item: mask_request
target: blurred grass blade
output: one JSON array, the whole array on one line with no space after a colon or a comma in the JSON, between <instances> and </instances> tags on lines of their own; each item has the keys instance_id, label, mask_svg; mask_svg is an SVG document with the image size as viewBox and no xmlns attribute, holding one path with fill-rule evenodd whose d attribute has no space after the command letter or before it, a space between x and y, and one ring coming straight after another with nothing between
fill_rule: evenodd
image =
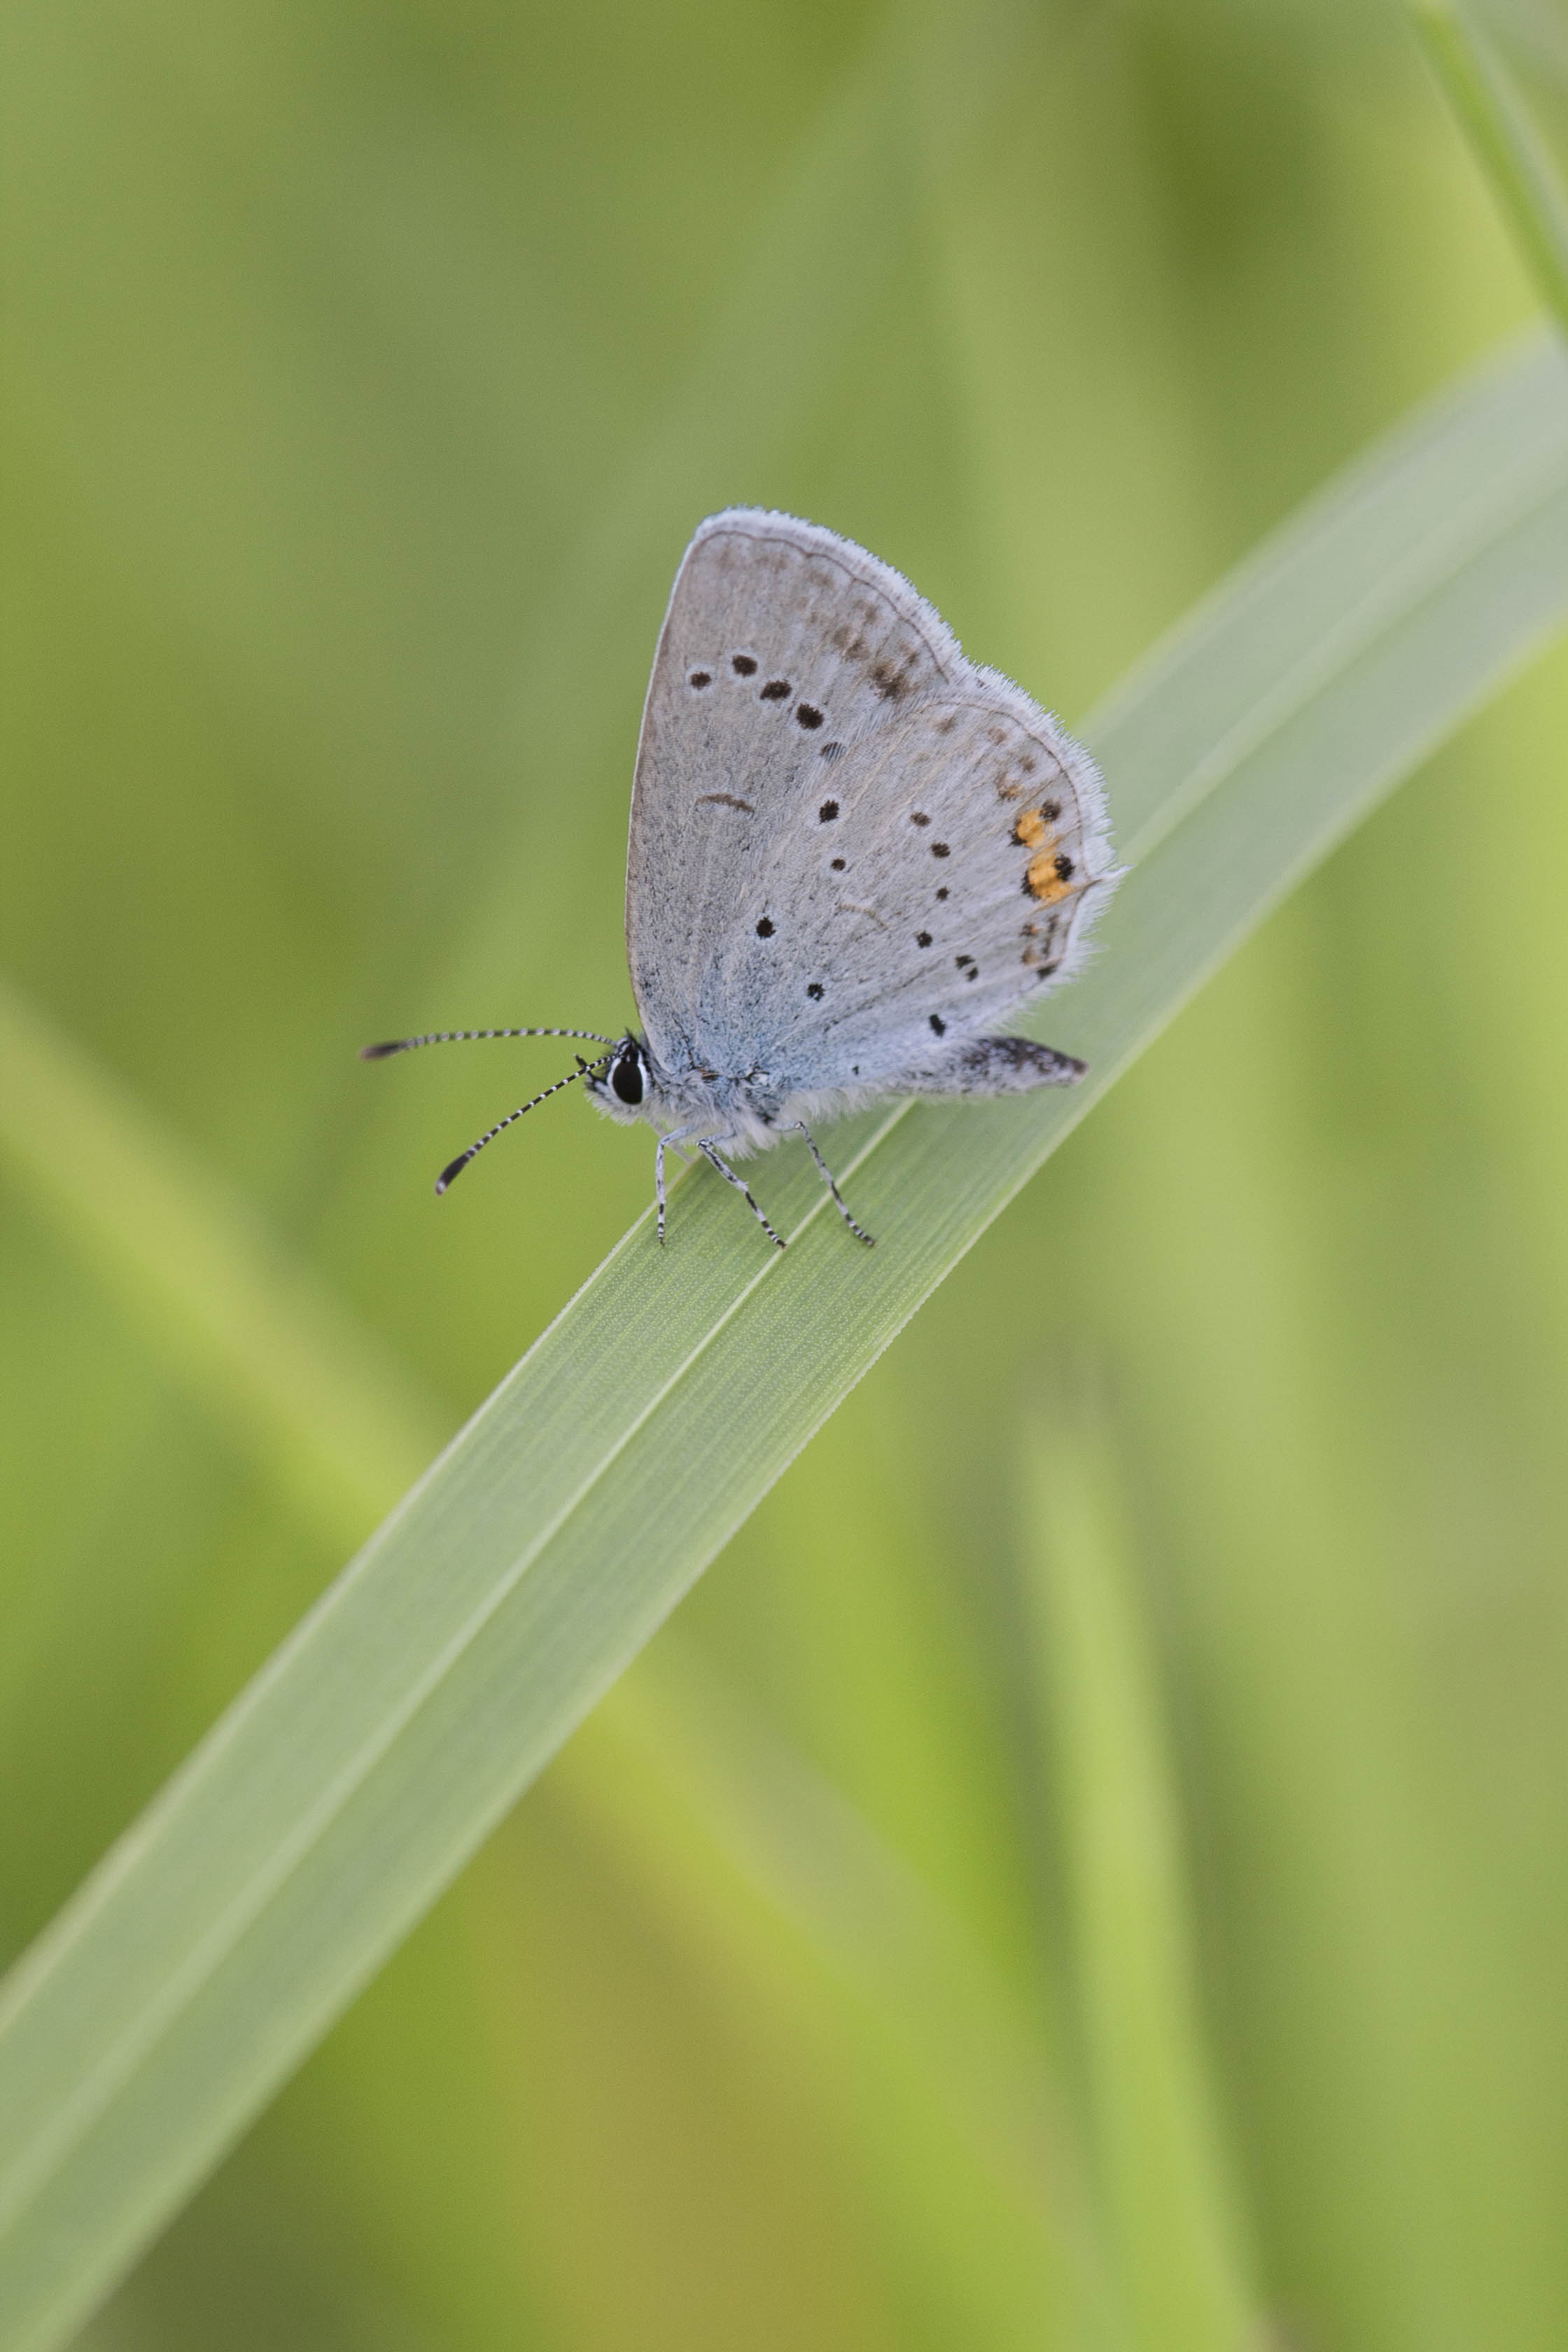
<instances>
[{"instance_id":1,"label":"blurred grass blade","mask_svg":"<svg viewBox=\"0 0 1568 2352\"><path fill-rule=\"evenodd\" d=\"M1568 331L1568 193L1500 57L1458 0L1409 0L1414 22L1451 106L1474 151L1544 299L1563 331Z\"/></svg>"},{"instance_id":2,"label":"blurred grass blade","mask_svg":"<svg viewBox=\"0 0 1568 2352\"><path fill-rule=\"evenodd\" d=\"M300 1502L313 1524L345 1549L356 1543L432 1456L446 1433L437 1409L289 1255L280 1250L238 1195L221 1185L18 992L0 978L0 1159L142 1325L151 1326L177 1374L241 1450Z\"/></svg>"},{"instance_id":3,"label":"blurred grass blade","mask_svg":"<svg viewBox=\"0 0 1568 2352\"><path fill-rule=\"evenodd\" d=\"M329 2024L644 1642L794 1454L999 1210L1237 941L1385 790L1557 627L1568 607L1568 366L1553 345L1518 356L1421 417L1305 515L1155 659L1091 730L1109 773L1124 852L1142 859L1110 909L1097 965L1051 1014L1052 1035L1091 1058L1091 1079L1073 1095L868 1117L842 1129L837 1163L880 1247L851 1253L804 1156L786 1147L768 1162L768 1204L795 1239L784 1255L769 1251L717 1180L681 1183L665 1252L640 1220L16 1969L0 2010L0 2343L20 2349L59 2342Z\"/></svg>"},{"instance_id":4,"label":"blurred grass blade","mask_svg":"<svg viewBox=\"0 0 1568 2352\"><path fill-rule=\"evenodd\" d=\"M1031 1446L1026 1538L1037 1678L1051 1730L1092 2146L1126 2342L1138 2352L1238 2352L1258 2340L1258 2315L1245 2273L1195 2000L1175 1790L1130 1569L1113 1461L1103 1435L1086 1421L1057 1418Z\"/></svg>"},{"instance_id":5,"label":"blurred grass blade","mask_svg":"<svg viewBox=\"0 0 1568 2352\"><path fill-rule=\"evenodd\" d=\"M933 2340L1080 2352L1109 2343L1103 2277L1082 2170L1043 2036L953 1920L834 1789L667 1639L595 1715L564 1755L569 1801L584 1803L596 1841L611 1840L622 1870L731 2011L736 2037L764 2045L776 2071L782 2022L791 2069L813 2065L815 2105L846 2150L895 2256L889 2273L916 2296Z\"/></svg>"}]
</instances>

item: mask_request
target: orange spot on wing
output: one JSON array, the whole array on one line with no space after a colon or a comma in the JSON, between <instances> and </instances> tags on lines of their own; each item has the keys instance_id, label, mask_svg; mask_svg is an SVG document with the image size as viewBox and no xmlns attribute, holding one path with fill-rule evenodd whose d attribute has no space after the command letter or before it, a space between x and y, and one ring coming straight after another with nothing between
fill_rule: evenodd
<instances>
[{"instance_id":1,"label":"orange spot on wing","mask_svg":"<svg viewBox=\"0 0 1568 2352\"><path fill-rule=\"evenodd\" d=\"M1014 827L1014 837L1020 845L1032 848L1038 848L1048 838L1048 830L1041 813L1032 809L1020 815Z\"/></svg>"},{"instance_id":2,"label":"orange spot on wing","mask_svg":"<svg viewBox=\"0 0 1568 2352\"><path fill-rule=\"evenodd\" d=\"M1057 853L1049 840L1031 861L1026 872L1026 885L1030 893L1043 904L1053 905L1072 893L1072 882L1057 871Z\"/></svg>"}]
</instances>

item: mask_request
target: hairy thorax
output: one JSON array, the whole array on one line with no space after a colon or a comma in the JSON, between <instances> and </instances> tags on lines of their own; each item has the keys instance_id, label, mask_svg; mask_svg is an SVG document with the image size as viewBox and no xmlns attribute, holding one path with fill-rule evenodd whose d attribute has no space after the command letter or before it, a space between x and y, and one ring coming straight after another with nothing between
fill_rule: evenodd
<instances>
[{"instance_id":1,"label":"hairy thorax","mask_svg":"<svg viewBox=\"0 0 1568 2352\"><path fill-rule=\"evenodd\" d=\"M804 1119L826 1117L854 1107L862 1097L859 1090L804 1091L762 1068L734 1075L693 1064L674 1067L655 1060L641 1038L628 1038L619 1050L620 1066L626 1075L617 1086L614 1066L609 1076L590 1076L586 1087L597 1108L622 1123L646 1121L660 1132L721 1137L739 1157L767 1147Z\"/></svg>"}]
</instances>

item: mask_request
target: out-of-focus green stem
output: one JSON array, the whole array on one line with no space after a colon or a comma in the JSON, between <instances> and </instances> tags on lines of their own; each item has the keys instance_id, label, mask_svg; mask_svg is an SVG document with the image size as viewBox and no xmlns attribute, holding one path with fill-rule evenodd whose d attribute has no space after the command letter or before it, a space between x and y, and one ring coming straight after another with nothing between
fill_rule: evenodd
<instances>
[{"instance_id":1,"label":"out-of-focus green stem","mask_svg":"<svg viewBox=\"0 0 1568 2352\"><path fill-rule=\"evenodd\" d=\"M1219 2109L1194 1979L1190 1907L1174 1777L1108 1440L1091 1414L1066 1412L1028 1449L1027 1587L1042 1720L1051 1727L1045 1768L1057 1793L1095 2167L1128 2352L1240 2352L1259 2340L1258 2310L1223 2146Z\"/></svg>"},{"instance_id":2,"label":"out-of-focus green stem","mask_svg":"<svg viewBox=\"0 0 1568 2352\"><path fill-rule=\"evenodd\" d=\"M1454 0L1408 0L1413 20L1449 101L1483 168L1542 295L1564 331L1568 333L1568 192L1500 60L1486 39Z\"/></svg>"},{"instance_id":3,"label":"out-of-focus green stem","mask_svg":"<svg viewBox=\"0 0 1568 2352\"><path fill-rule=\"evenodd\" d=\"M89 1264L173 1374L237 1448L293 1502L330 1550L355 1546L440 1448L451 1418L271 1234L250 1205L205 1166L4 976L0 976L0 1169Z\"/></svg>"}]
</instances>

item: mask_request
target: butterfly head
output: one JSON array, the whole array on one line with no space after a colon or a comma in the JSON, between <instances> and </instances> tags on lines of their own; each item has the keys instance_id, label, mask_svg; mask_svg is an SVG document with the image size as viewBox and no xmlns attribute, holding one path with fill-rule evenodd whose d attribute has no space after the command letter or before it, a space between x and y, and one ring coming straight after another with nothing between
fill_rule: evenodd
<instances>
[{"instance_id":1,"label":"butterfly head","mask_svg":"<svg viewBox=\"0 0 1568 2352\"><path fill-rule=\"evenodd\" d=\"M639 1038L629 1032L617 1041L605 1063L584 1067L584 1087L599 1106L616 1118L627 1122L647 1116L650 1099L656 1090L654 1074L646 1047Z\"/></svg>"},{"instance_id":2,"label":"butterfly head","mask_svg":"<svg viewBox=\"0 0 1568 2352\"><path fill-rule=\"evenodd\" d=\"M753 1122L745 1115L743 1085L722 1079L716 1071L686 1064L673 1069L661 1061L642 1036L628 1032L615 1043L608 1054L594 1064L579 1063L584 1087L595 1107L621 1123L647 1122L662 1134L677 1128L694 1134L709 1127L713 1134L748 1132Z\"/></svg>"}]
</instances>

